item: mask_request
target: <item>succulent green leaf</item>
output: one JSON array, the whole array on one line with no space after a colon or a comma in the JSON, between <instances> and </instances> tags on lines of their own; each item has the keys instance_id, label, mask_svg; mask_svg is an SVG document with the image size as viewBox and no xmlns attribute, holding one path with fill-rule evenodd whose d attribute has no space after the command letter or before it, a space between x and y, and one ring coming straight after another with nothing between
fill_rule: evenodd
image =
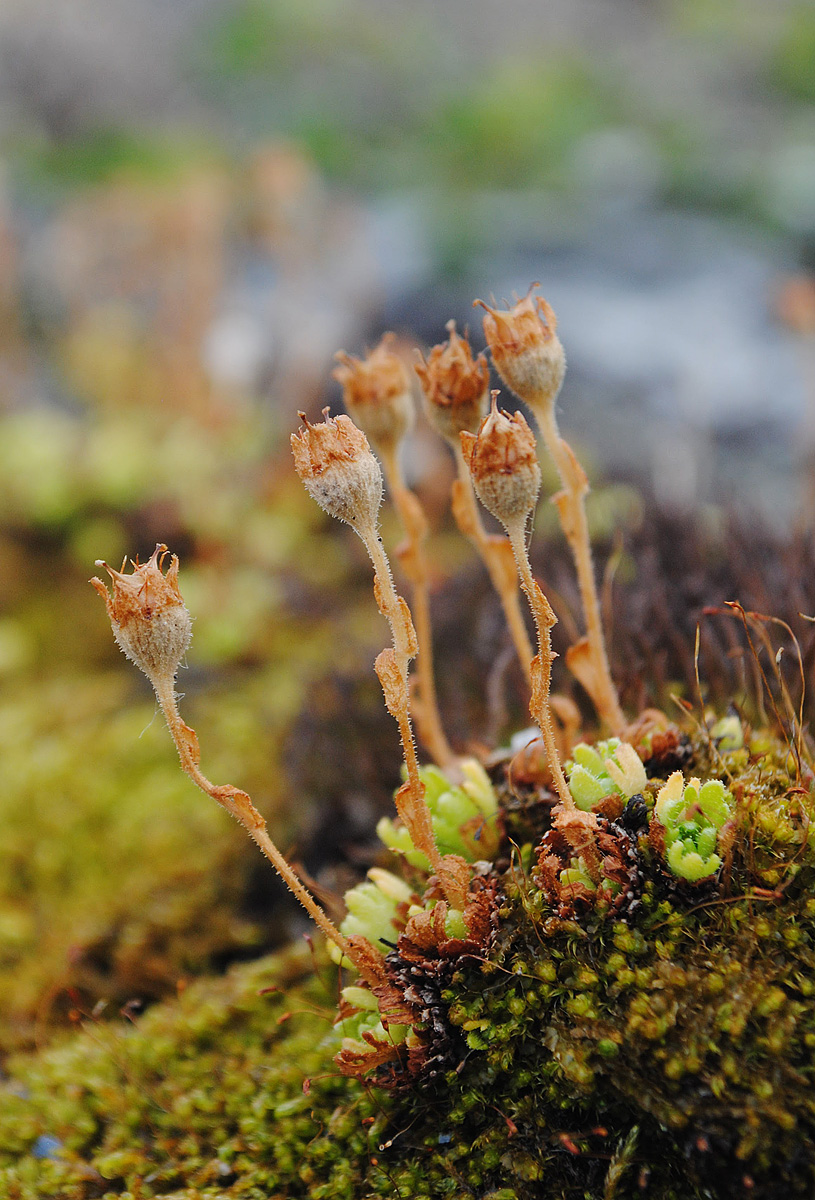
<instances>
[{"instance_id":1,"label":"succulent green leaf","mask_svg":"<svg viewBox=\"0 0 815 1200\"><path fill-rule=\"evenodd\" d=\"M465 939L470 935L464 920L463 913L456 909L448 909L445 924L445 931L448 937L455 938Z\"/></svg>"},{"instance_id":2,"label":"succulent green leaf","mask_svg":"<svg viewBox=\"0 0 815 1200\"><path fill-rule=\"evenodd\" d=\"M686 786L680 772L675 772L659 792L655 807L655 815L665 828L666 861L670 870L679 877L693 882L714 875L721 865L721 859L716 850L718 832L730 817L732 812L732 796L720 780L709 780L702 785L698 779L692 779Z\"/></svg>"},{"instance_id":3,"label":"succulent green leaf","mask_svg":"<svg viewBox=\"0 0 815 1200\"><path fill-rule=\"evenodd\" d=\"M609 787L604 784L601 777L593 773L584 766L578 762L573 768L569 777L569 784L572 795L578 808L588 811L605 796L609 794Z\"/></svg>"},{"instance_id":4,"label":"succulent green leaf","mask_svg":"<svg viewBox=\"0 0 815 1200\"><path fill-rule=\"evenodd\" d=\"M712 726L710 734L721 753L729 753L742 748L744 744L744 735L741 720L736 714L731 714L721 719Z\"/></svg>"},{"instance_id":5,"label":"succulent green leaf","mask_svg":"<svg viewBox=\"0 0 815 1200\"><path fill-rule=\"evenodd\" d=\"M698 851L691 849L685 850L687 843L677 840L668 848L667 857L668 864L672 872L678 876L692 882L714 875L721 865L721 858L716 854L711 854L704 859Z\"/></svg>"},{"instance_id":6,"label":"succulent green leaf","mask_svg":"<svg viewBox=\"0 0 815 1200\"><path fill-rule=\"evenodd\" d=\"M617 738L613 738L598 743L593 747L581 742L574 747L572 764L567 764L570 789L578 807L587 811L594 807L602 798L610 794L617 794L629 799L645 786L647 779L643 765L633 747Z\"/></svg>"},{"instance_id":7,"label":"succulent green leaf","mask_svg":"<svg viewBox=\"0 0 815 1200\"><path fill-rule=\"evenodd\" d=\"M715 827L710 825L700 831L696 843L697 850L702 857L705 858L712 854L715 849L717 836Z\"/></svg>"},{"instance_id":8,"label":"succulent green leaf","mask_svg":"<svg viewBox=\"0 0 815 1200\"><path fill-rule=\"evenodd\" d=\"M699 793L699 805L707 818L717 829L721 829L732 813L732 796L725 788L722 782L718 780L710 780L703 785Z\"/></svg>"},{"instance_id":9,"label":"succulent green leaf","mask_svg":"<svg viewBox=\"0 0 815 1200\"><path fill-rule=\"evenodd\" d=\"M437 766L421 767L420 775L425 787L425 797L430 813L434 839L441 854L456 854L471 862L493 859L498 849L499 834L497 817L498 805L494 789L483 767L474 760L466 759L459 764L465 780L460 784L452 783ZM390 849L404 856L410 865L422 870L429 870L429 863L425 855L414 847L407 829L389 818L382 818L377 827L378 837Z\"/></svg>"},{"instance_id":10,"label":"succulent green leaf","mask_svg":"<svg viewBox=\"0 0 815 1200\"><path fill-rule=\"evenodd\" d=\"M496 815L498 810L497 798L493 787L488 775L482 766L477 760L470 758L461 761L460 768L465 778L461 788L473 801L485 817L492 817Z\"/></svg>"},{"instance_id":11,"label":"succulent green leaf","mask_svg":"<svg viewBox=\"0 0 815 1200\"><path fill-rule=\"evenodd\" d=\"M578 764L589 772L599 775L605 772L604 760L597 751L586 743L579 743L574 747L573 755L574 762Z\"/></svg>"},{"instance_id":12,"label":"succulent green leaf","mask_svg":"<svg viewBox=\"0 0 815 1200\"><path fill-rule=\"evenodd\" d=\"M570 867L564 869L560 874L559 878L561 885L566 886L573 884L579 884L592 891L596 890L595 885L585 868L581 859L573 859Z\"/></svg>"}]
</instances>

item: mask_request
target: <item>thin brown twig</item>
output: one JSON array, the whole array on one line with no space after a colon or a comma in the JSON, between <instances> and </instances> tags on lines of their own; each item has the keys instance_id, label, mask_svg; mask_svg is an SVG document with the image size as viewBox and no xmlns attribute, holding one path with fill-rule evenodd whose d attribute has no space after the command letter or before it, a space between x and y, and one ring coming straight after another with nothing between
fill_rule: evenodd
<instances>
[{"instance_id":1,"label":"thin brown twig","mask_svg":"<svg viewBox=\"0 0 815 1200\"><path fill-rule=\"evenodd\" d=\"M560 435L553 406L540 405L533 408L545 445L554 462L561 482L562 490L554 498L565 535L574 559L586 627L587 656L591 666L591 675L580 674L579 678L590 694L599 714L614 734L620 734L626 723L611 675L606 649L593 561L585 500L589 488L586 476L569 445Z\"/></svg>"},{"instance_id":2,"label":"thin brown twig","mask_svg":"<svg viewBox=\"0 0 815 1200\"><path fill-rule=\"evenodd\" d=\"M313 898L269 836L266 823L246 792L231 785L215 785L201 772L199 743L195 731L184 722L179 713L173 679L153 681L156 695L179 755L182 769L200 789L239 821L321 930L357 968L367 981L374 984L380 982L379 976L373 973L365 960L356 953L353 946L340 932Z\"/></svg>"},{"instance_id":3,"label":"thin brown twig","mask_svg":"<svg viewBox=\"0 0 815 1200\"><path fill-rule=\"evenodd\" d=\"M436 763L443 767L455 764L457 759L445 735L440 715L435 680L429 589L429 572L425 547L427 536L427 522L417 497L406 485L396 446L381 444L379 450L386 480L406 537L406 545L397 552L411 585L418 649L416 667L419 689L419 702L413 711L419 736Z\"/></svg>"},{"instance_id":4,"label":"thin brown twig","mask_svg":"<svg viewBox=\"0 0 815 1200\"><path fill-rule=\"evenodd\" d=\"M531 688L531 663L534 652L524 619L518 594L518 584L513 555L508 539L502 535L488 534L482 522L469 471L460 446L453 445L457 475L453 485L453 514L460 531L470 541L483 561L502 606L516 652L528 684Z\"/></svg>"}]
</instances>

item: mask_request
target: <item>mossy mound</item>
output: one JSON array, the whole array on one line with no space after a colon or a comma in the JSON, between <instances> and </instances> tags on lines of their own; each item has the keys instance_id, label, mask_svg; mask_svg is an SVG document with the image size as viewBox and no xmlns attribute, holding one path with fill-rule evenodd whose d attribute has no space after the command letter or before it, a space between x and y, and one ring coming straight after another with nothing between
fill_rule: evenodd
<instances>
[{"instance_id":1,"label":"mossy mound","mask_svg":"<svg viewBox=\"0 0 815 1200\"><path fill-rule=\"evenodd\" d=\"M443 1066L426 1076L389 1071L388 1088L340 1075L333 1060L343 1031L333 1027L338 984L333 972L303 948L190 987L177 1000L156 1006L133 1025L95 1024L41 1054L12 1060L0 1096L0 1187L11 1200L86 1200L100 1196L352 1200L376 1196L508 1200L690 1200L810 1197L815 1189L815 981L815 857L810 830L814 807L809 783L800 783L785 744L754 734L747 745L716 758L736 797L738 835L719 875L695 885L673 881L644 832L638 837L644 880L639 906L624 919L598 904L560 917L535 884L527 853L504 860L497 938L488 957L464 956L446 976L434 1013L442 1018ZM709 771L715 747L702 736L688 748L689 766Z\"/></svg>"},{"instance_id":2,"label":"mossy mound","mask_svg":"<svg viewBox=\"0 0 815 1200\"><path fill-rule=\"evenodd\" d=\"M281 895L270 872L255 883L262 867L242 833L212 805L205 804L181 774L153 701L135 680L121 676L55 679L19 690L0 707L0 756L4 768L0 801L4 841L0 853L0 1000L4 1013L0 1049L21 1044L76 1009L89 1012L100 999L114 1006L135 998L145 1002L173 992L180 981L222 967L225 962L270 948L285 937L285 927L271 925L268 916ZM239 769L281 832L288 822L280 814L280 781L270 769L291 700L265 675L247 679L242 690L191 697L188 706L211 732L213 769L227 776Z\"/></svg>"}]
</instances>

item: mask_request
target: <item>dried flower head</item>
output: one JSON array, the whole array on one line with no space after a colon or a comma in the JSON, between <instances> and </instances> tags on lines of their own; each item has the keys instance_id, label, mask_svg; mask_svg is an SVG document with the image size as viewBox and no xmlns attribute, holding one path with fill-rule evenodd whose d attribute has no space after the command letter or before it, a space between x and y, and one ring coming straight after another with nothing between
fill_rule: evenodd
<instances>
[{"instance_id":1,"label":"dried flower head","mask_svg":"<svg viewBox=\"0 0 815 1200\"><path fill-rule=\"evenodd\" d=\"M474 358L467 336L462 337L457 334L455 322L451 320L447 325L449 340L431 348L428 359L417 362L414 367L422 385L429 420L439 434L454 443L463 430L475 434L486 414L489 402L489 368L483 353Z\"/></svg>"},{"instance_id":2,"label":"dried flower head","mask_svg":"<svg viewBox=\"0 0 815 1200\"><path fill-rule=\"evenodd\" d=\"M395 338L394 333L385 333L378 345L361 360L340 350L335 356L340 364L333 372L333 377L341 383L343 390L343 401L352 418L376 446L396 446L412 427L415 415L410 376L404 362L392 349Z\"/></svg>"},{"instance_id":3,"label":"dried flower head","mask_svg":"<svg viewBox=\"0 0 815 1200\"><path fill-rule=\"evenodd\" d=\"M104 598L116 641L127 657L135 663L151 681L173 679L191 640L192 620L178 588L178 558L173 554L168 571L163 574L163 564L168 552L166 545L158 544L147 562L140 566L136 560L132 574L124 574L126 559L119 572L100 559L96 564L108 571L113 585L112 596L101 579L94 577L90 582Z\"/></svg>"},{"instance_id":4,"label":"dried flower head","mask_svg":"<svg viewBox=\"0 0 815 1200\"><path fill-rule=\"evenodd\" d=\"M375 525L383 494L383 482L380 468L364 434L345 414L332 419L325 408L323 421L312 425L303 413L299 414L306 427L299 433L291 435L291 443L296 469L310 495L330 515L355 527Z\"/></svg>"},{"instance_id":5,"label":"dried flower head","mask_svg":"<svg viewBox=\"0 0 815 1200\"><path fill-rule=\"evenodd\" d=\"M534 408L538 406L552 407L564 379L566 363L564 351L556 332L557 318L544 298L533 294L534 284L527 295L507 311L495 309L480 300L474 302L485 309L484 331L496 367L506 384L522 399Z\"/></svg>"},{"instance_id":6,"label":"dried flower head","mask_svg":"<svg viewBox=\"0 0 815 1200\"><path fill-rule=\"evenodd\" d=\"M487 509L506 526L514 525L520 519L526 519L535 507L541 484L535 437L522 414L518 411L512 416L498 409L496 401L497 392L493 392L491 408L476 437L466 431L461 434L462 449L470 471L476 492Z\"/></svg>"}]
</instances>

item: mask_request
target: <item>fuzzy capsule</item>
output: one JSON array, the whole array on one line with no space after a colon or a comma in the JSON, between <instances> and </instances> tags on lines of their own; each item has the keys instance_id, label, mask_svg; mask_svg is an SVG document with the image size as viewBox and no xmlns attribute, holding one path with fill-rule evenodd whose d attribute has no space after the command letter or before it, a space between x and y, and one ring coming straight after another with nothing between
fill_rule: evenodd
<instances>
[{"instance_id":1,"label":"fuzzy capsule","mask_svg":"<svg viewBox=\"0 0 815 1200\"><path fill-rule=\"evenodd\" d=\"M178 588L178 558L173 554L166 574L161 570L168 551L166 546L158 544L147 562L141 565L134 563L134 570L129 574L114 569L101 560L96 563L107 571L112 581L112 595L101 579L94 577L90 582L105 601L115 640L127 657L137 665L152 682L174 678L192 637L192 620Z\"/></svg>"},{"instance_id":2,"label":"fuzzy capsule","mask_svg":"<svg viewBox=\"0 0 815 1200\"><path fill-rule=\"evenodd\" d=\"M364 434L347 416L330 417L326 408L324 421L312 425L301 412L305 428L297 434L291 434L291 444L296 469L310 495L328 514L357 528L375 524L383 496L383 482L380 468Z\"/></svg>"},{"instance_id":3,"label":"fuzzy capsule","mask_svg":"<svg viewBox=\"0 0 815 1200\"><path fill-rule=\"evenodd\" d=\"M487 412L489 404L489 369L485 358L481 353L474 359L468 339L457 334L454 320L447 324L449 340L431 348L428 359L415 363L415 369L422 385L428 418L438 433L449 441L456 442L461 432L476 433Z\"/></svg>"},{"instance_id":4,"label":"fuzzy capsule","mask_svg":"<svg viewBox=\"0 0 815 1200\"><path fill-rule=\"evenodd\" d=\"M523 400L534 409L539 406L552 407L561 388L565 373L566 361L562 345L557 335L557 318L544 297L532 294L535 284L528 294L507 311L494 309L478 299L475 303L485 309L484 332L496 367L505 383Z\"/></svg>"},{"instance_id":5,"label":"fuzzy capsule","mask_svg":"<svg viewBox=\"0 0 815 1200\"><path fill-rule=\"evenodd\" d=\"M522 414L518 412L513 416L499 410L493 393L492 407L476 436L466 432L461 433L462 449L470 471L476 492L486 508L506 526L531 513L536 505L541 483L541 476L536 449L535 437Z\"/></svg>"},{"instance_id":6,"label":"fuzzy capsule","mask_svg":"<svg viewBox=\"0 0 815 1200\"><path fill-rule=\"evenodd\" d=\"M361 360L341 351L335 355L340 365L333 370L333 377L342 384L344 404L353 419L375 446L397 446L412 427L415 416L410 377L402 360L391 348L395 339L393 333L386 333L374 350Z\"/></svg>"}]
</instances>

